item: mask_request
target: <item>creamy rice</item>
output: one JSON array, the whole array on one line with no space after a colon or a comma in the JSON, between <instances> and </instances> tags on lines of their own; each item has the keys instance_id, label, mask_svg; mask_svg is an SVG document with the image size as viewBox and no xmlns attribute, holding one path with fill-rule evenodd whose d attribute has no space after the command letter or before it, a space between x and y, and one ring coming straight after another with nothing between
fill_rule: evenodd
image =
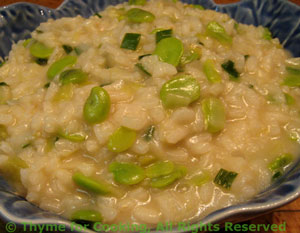
<instances>
[{"instance_id":1,"label":"creamy rice","mask_svg":"<svg viewBox=\"0 0 300 233\"><path fill-rule=\"evenodd\" d=\"M77 210L86 209L98 211L102 214L104 223L128 222L145 224L152 226L159 222L195 220L223 207L248 200L271 184L273 174L269 167L270 163L283 154L291 154L295 160L300 151L297 136L300 131L299 107L297 101L300 97L300 89L282 85L286 70L286 60L290 58L289 53L282 48L278 39L264 39L265 28L238 24L227 15L208 10L197 9L182 3L165 0L151 0L143 6L123 4L108 7L101 13L102 17L93 16L87 19L80 16L55 20L51 19L41 24L31 37L53 50L45 66L35 63L28 46L24 46L22 41L14 44L6 62L0 69L0 80L9 86L1 86L1 98L7 98L0 106L0 123L7 133L0 141L0 168L4 176L10 178L20 194L25 196L27 200L45 209L69 218ZM187 168L187 173L167 186L159 189L150 186L150 177L134 185L119 184L107 167L114 161L132 163L146 169L156 161L169 161ZM172 29L174 37L182 41L185 55L191 48L196 48L199 58L179 68L163 61L156 55L145 56L139 60L139 56L153 53L156 47L154 29ZM200 85L200 98L185 106L167 109L160 98L160 91L164 83L180 74L190 74ZM81 48L81 54L70 53L78 58L72 68L80 69L88 75L88 80L82 84L72 84L66 98L57 97L62 87L57 74L51 82L47 77L47 72L51 64L67 55L62 45ZM100 123L88 124L83 117L83 108L92 88L101 84L109 95L111 104L108 117ZM226 122L223 129L216 133L208 132L204 120L202 100L208 97L217 97L224 106ZM117 191L117 195L98 195L77 185L72 178L75 172L110 183ZM138 134L133 145L127 150L117 153L110 151L107 146L111 136L122 125ZM123 14L131 8L139 8L150 12L156 17L152 22L130 23ZM231 45L225 44L206 34L206 26L213 21L218 22L232 39ZM215 178L221 168L238 174L229 190L215 183ZM141 38L136 51L120 48L125 33L140 33ZM208 80L203 70L203 65L209 58L213 61L222 81L213 83ZM240 76L235 82L221 66L228 60L232 61ZM84 140L75 143L59 135L60 131L84 134ZM191 183L192 177L206 173L208 178L203 184ZM144 135L151 125L156 128L152 139L146 141ZM139 62L152 76L147 75L136 67ZM287 105L287 92L297 102ZM140 164L148 157L154 158L152 162ZM9 157L14 162L8 163Z\"/></svg>"}]
</instances>

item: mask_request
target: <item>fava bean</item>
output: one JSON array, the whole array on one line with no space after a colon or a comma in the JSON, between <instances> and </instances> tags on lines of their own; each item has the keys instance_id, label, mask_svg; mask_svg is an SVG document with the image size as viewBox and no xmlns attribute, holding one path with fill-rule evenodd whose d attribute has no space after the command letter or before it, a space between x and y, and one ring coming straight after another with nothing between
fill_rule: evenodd
<instances>
[{"instance_id":1,"label":"fava bean","mask_svg":"<svg viewBox=\"0 0 300 233\"><path fill-rule=\"evenodd\" d=\"M225 123L225 111L223 103L218 99L214 97L208 97L210 98L205 98L202 102L202 110L204 117L205 127L208 132L212 133L216 133L222 130L223 130Z\"/></svg>"},{"instance_id":2,"label":"fava bean","mask_svg":"<svg viewBox=\"0 0 300 233\"><path fill-rule=\"evenodd\" d=\"M93 87L91 91L89 96L86 101L83 110L83 116L86 121L91 124L99 123L105 120L108 116L110 109L110 97L106 90L104 88L100 87Z\"/></svg>"},{"instance_id":3,"label":"fava bean","mask_svg":"<svg viewBox=\"0 0 300 233\"><path fill-rule=\"evenodd\" d=\"M206 28L206 34L211 37L219 41L220 43L225 44L232 44L232 37L228 35L223 26L222 26L217 22L213 21L209 23L208 24Z\"/></svg>"},{"instance_id":4,"label":"fava bean","mask_svg":"<svg viewBox=\"0 0 300 233\"><path fill-rule=\"evenodd\" d=\"M146 0L130 0L128 1L129 5L141 5L142 6L146 4Z\"/></svg>"},{"instance_id":5,"label":"fava bean","mask_svg":"<svg viewBox=\"0 0 300 233\"><path fill-rule=\"evenodd\" d=\"M71 69L63 71L60 75L59 80L62 84L62 85L71 84L69 83L78 84L85 82L87 79L88 74L84 72L80 69Z\"/></svg>"},{"instance_id":6,"label":"fava bean","mask_svg":"<svg viewBox=\"0 0 300 233\"><path fill-rule=\"evenodd\" d=\"M161 61L168 63L172 65L177 66L178 65L183 54L183 50L184 50L182 42L178 39L173 37L169 37L161 40L157 43L156 48L154 52L154 54L158 56Z\"/></svg>"},{"instance_id":7,"label":"fava bean","mask_svg":"<svg viewBox=\"0 0 300 233\"><path fill-rule=\"evenodd\" d=\"M125 151L131 147L134 143L136 139L136 133L135 131L125 127L122 126L116 130L110 137L107 145L109 150L117 153Z\"/></svg>"},{"instance_id":8,"label":"fava bean","mask_svg":"<svg viewBox=\"0 0 300 233\"><path fill-rule=\"evenodd\" d=\"M49 68L47 72L47 76L49 80L51 80L65 68L68 66L70 66L74 65L77 61L77 57L73 56L67 56L60 59L58 60L52 64Z\"/></svg>"},{"instance_id":9,"label":"fava bean","mask_svg":"<svg viewBox=\"0 0 300 233\"><path fill-rule=\"evenodd\" d=\"M133 185L141 182L145 177L145 173L143 169L137 165L136 165L132 163L124 163L114 162L109 165L109 171L113 173L115 181L121 184L129 185Z\"/></svg>"},{"instance_id":10,"label":"fava bean","mask_svg":"<svg viewBox=\"0 0 300 233\"><path fill-rule=\"evenodd\" d=\"M74 90L73 84L67 84L62 86L61 86L53 98L53 101L57 102L65 100L70 100L73 96L73 88Z\"/></svg>"},{"instance_id":11,"label":"fava bean","mask_svg":"<svg viewBox=\"0 0 300 233\"><path fill-rule=\"evenodd\" d=\"M81 142L85 141L85 140L87 137L88 136L82 133L68 133L61 131L57 134L60 136L60 137L73 142Z\"/></svg>"},{"instance_id":12,"label":"fava bean","mask_svg":"<svg viewBox=\"0 0 300 233\"><path fill-rule=\"evenodd\" d=\"M71 216L71 220L74 221L79 221L96 222L102 222L103 219L101 213L97 211L93 210L77 210L79 211L75 211Z\"/></svg>"},{"instance_id":13,"label":"fava bean","mask_svg":"<svg viewBox=\"0 0 300 233\"><path fill-rule=\"evenodd\" d=\"M146 168L146 176L150 178L154 178L170 174L174 169L174 163L173 163L170 161L160 161L153 164Z\"/></svg>"},{"instance_id":14,"label":"fava bean","mask_svg":"<svg viewBox=\"0 0 300 233\"><path fill-rule=\"evenodd\" d=\"M167 186L172 184L173 183L177 180L185 176L186 172L186 168L182 166L177 166L174 171L167 175L153 178L152 180L151 178L150 186L154 188L163 188Z\"/></svg>"},{"instance_id":15,"label":"fava bean","mask_svg":"<svg viewBox=\"0 0 300 233\"><path fill-rule=\"evenodd\" d=\"M50 57L50 56L54 50L53 48L50 48L43 44L43 43L36 41L35 41L29 48L31 55L37 58L46 58Z\"/></svg>"},{"instance_id":16,"label":"fava bean","mask_svg":"<svg viewBox=\"0 0 300 233\"><path fill-rule=\"evenodd\" d=\"M216 83L221 82L221 77L217 70L215 69L215 65L213 60L209 59L208 59L204 62L203 67L203 71L209 82L210 81L212 83Z\"/></svg>"},{"instance_id":17,"label":"fava bean","mask_svg":"<svg viewBox=\"0 0 300 233\"><path fill-rule=\"evenodd\" d=\"M127 11L126 15L129 22L136 23L142 23L146 22L148 23L152 22L155 18L155 17L151 12L147 11L137 8L133 8L128 11Z\"/></svg>"},{"instance_id":18,"label":"fava bean","mask_svg":"<svg viewBox=\"0 0 300 233\"><path fill-rule=\"evenodd\" d=\"M174 108L179 107L186 106L200 98L200 86L197 80L191 76L187 75L182 75L168 81L163 85L160 91L160 97L165 108Z\"/></svg>"}]
</instances>

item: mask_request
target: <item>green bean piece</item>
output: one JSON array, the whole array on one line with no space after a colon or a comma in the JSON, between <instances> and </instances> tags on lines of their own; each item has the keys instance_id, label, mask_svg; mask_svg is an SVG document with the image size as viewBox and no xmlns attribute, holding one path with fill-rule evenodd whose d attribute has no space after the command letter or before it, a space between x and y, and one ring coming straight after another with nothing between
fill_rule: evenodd
<instances>
[{"instance_id":1,"label":"green bean piece","mask_svg":"<svg viewBox=\"0 0 300 233\"><path fill-rule=\"evenodd\" d=\"M75 172L77 173L73 174L72 178L75 184L79 186L81 188L85 190L96 194L103 195L111 193L111 185L103 181L98 180L98 179L96 180L86 176L79 172Z\"/></svg>"},{"instance_id":2,"label":"green bean piece","mask_svg":"<svg viewBox=\"0 0 300 233\"><path fill-rule=\"evenodd\" d=\"M128 1L129 5L141 5L141 6L145 5L147 1L145 0L130 0Z\"/></svg>"},{"instance_id":3,"label":"green bean piece","mask_svg":"<svg viewBox=\"0 0 300 233\"><path fill-rule=\"evenodd\" d=\"M182 42L179 39L172 37L163 39L157 43L156 48L154 52L154 54L158 56L161 61L168 63L175 66L175 67L179 64L181 57L183 54L183 46Z\"/></svg>"},{"instance_id":4,"label":"green bean piece","mask_svg":"<svg viewBox=\"0 0 300 233\"><path fill-rule=\"evenodd\" d=\"M163 39L167 38L172 37L173 31L172 29L169 29L165 30L160 30L156 32L156 43L157 43Z\"/></svg>"},{"instance_id":5,"label":"green bean piece","mask_svg":"<svg viewBox=\"0 0 300 233\"><path fill-rule=\"evenodd\" d=\"M284 93L285 99L287 105L290 106L294 104L295 104L295 100L292 96L287 93Z\"/></svg>"},{"instance_id":6,"label":"green bean piece","mask_svg":"<svg viewBox=\"0 0 300 233\"><path fill-rule=\"evenodd\" d=\"M209 23L208 24L206 28L206 34L211 37L215 39L221 43L227 45L233 44L232 43L232 37L229 35L227 33L223 26L218 23L214 21L213 21Z\"/></svg>"},{"instance_id":7,"label":"green bean piece","mask_svg":"<svg viewBox=\"0 0 300 233\"><path fill-rule=\"evenodd\" d=\"M239 72L235 69L234 64L234 62L230 60L228 60L228 61L222 64L221 66L229 75L232 80L237 80L240 76Z\"/></svg>"},{"instance_id":8,"label":"green bean piece","mask_svg":"<svg viewBox=\"0 0 300 233\"><path fill-rule=\"evenodd\" d=\"M212 133L216 133L221 131L224 127L226 118L225 117L225 111L223 103L218 99L214 97L208 97L210 98L205 98L202 102L202 110L204 117L205 128L208 132Z\"/></svg>"},{"instance_id":9,"label":"green bean piece","mask_svg":"<svg viewBox=\"0 0 300 233\"><path fill-rule=\"evenodd\" d=\"M48 61L48 59L46 58L35 58L35 63L37 63L39 65L43 66L47 65Z\"/></svg>"},{"instance_id":10,"label":"green bean piece","mask_svg":"<svg viewBox=\"0 0 300 233\"><path fill-rule=\"evenodd\" d=\"M0 104L3 105L1 104L6 104L8 100L10 100L12 96L11 92L11 88L3 82L1 83L3 83L0 87Z\"/></svg>"},{"instance_id":11,"label":"green bean piece","mask_svg":"<svg viewBox=\"0 0 300 233\"><path fill-rule=\"evenodd\" d=\"M59 81L64 85L72 83L75 84L79 84L84 82L87 80L88 74L84 72L80 69L69 69L62 72L59 77Z\"/></svg>"},{"instance_id":12,"label":"green bean piece","mask_svg":"<svg viewBox=\"0 0 300 233\"><path fill-rule=\"evenodd\" d=\"M8 133L5 125L0 124L0 141L1 141L5 140L8 136Z\"/></svg>"},{"instance_id":13,"label":"green bean piece","mask_svg":"<svg viewBox=\"0 0 300 233\"><path fill-rule=\"evenodd\" d=\"M268 28L266 27L264 27L263 33L263 37L262 35L263 39L267 40L271 40L272 38L272 34Z\"/></svg>"},{"instance_id":14,"label":"green bean piece","mask_svg":"<svg viewBox=\"0 0 300 233\"><path fill-rule=\"evenodd\" d=\"M60 137L73 142L82 142L86 140L87 137L88 136L82 133L68 133L63 131L59 131L58 135L60 136Z\"/></svg>"},{"instance_id":15,"label":"green bean piece","mask_svg":"<svg viewBox=\"0 0 300 233\"><path fill-rule=\"evenodd\" d=\"M73 50L73 48L71 46L67 45L62 45L62 47L64 50L66 54L70 54Z\"/></svg>"},{"instance_id":16,"label":"green bean piece","mask_svg":"<svg viewBox=\"0 0 300 233\"><path fill-rule=\"evenodd\" d=\"M150 178L154 178L166 175L168 175L173 172L173 171L175 167L173 162L169 161L160 161L153 164L146 168L145 173L146 171L146 176Z\"/></svg>"},{"instance_id":17,"label":"green bean piece","mask_svg":"<svg viewBox=\"0 0 300 233\"><path fill-rule=\"evenodd\" d=\"M172 79L166 82L162 87L160 91L160 97L165 108L175 108L185 106L187 106L193 102L199 99L200 95L200 86L197 80L191 76L189 75L183 75Z\"/></svg>"},{"instance_id":18,"label":"green bean piece","mask_svg":"<svg viewBox=\"0 0 300 233\"><path fill-rule=\"evenodd\" d=\"M155 17L151 12L147 11L137 8L133 8L128 11L127 11L126 15L129 22L136 23L149 23L153 21L154 21Z\"/></svg>"},{"instance_id":19,"label":"green bean piece","mask_svg":"<svg viewBox=\"0 0 300 233\"><path fill-rule=\"evenodd\" d=\"M70 66L74 65L77 61L77 57L75 56L67 56L58 60L52 64L49 68L47 72L47 76L49 80L51 80L57 75L65 68L68 66Z\"/></svg>"},{"instance_id":20,"label":"green bean piece","mask_svg":"<svg viewBox=\"0 0 300 233\"><path fill-rule=\"evenodd\" d=\"M272 171L276 171L280 169L282 169L288 165L293 161L293 156L291 154L287 153L285 154L283 154L278 157L268 165L268 168Z\"/></svg>"},{"instance_id":21,"label":"green bean piece","mask_svg":"<svg viewBox=\"0 0 300 233\"><path fill-rule=\"evenodd\" d=\"M113 173L115 181L121 184L129 185L133 185L141 182L145 177L145 173L143 169L139 166L132 163L126 163L114 162L109 165L109 171Z\"/></svg>"},{"instance_id":22,"label":"green bean piece","mask_svg":"<svg viewBox=\"0 0 300 233\"><path fill-rule=\"evenodd\" d=\"M121 48L122 48L130 50L134 50L132 51L136 50L140 40L141 36L141 34L133 33L126 33L122 41Z\"/></svg>"},{"instance_id":23,"label":"green bean piece","mask_svg":"<svg viewBox=\"0 0 300 233\"><path fill-rule=\"evenodd\" d=\"M152 74L147 71L141 63L138 63L134 65L141 71L148 76L150 76L151 78Z\"/></svg>"},{"instance_id":24,"label":"green bean piece","mask_svg":"<svg viewBox=\"0 0 300 233\"><path fill-rule=\"evenodd\" d=\"M103 88L98 86L93 88L92 89L89 96L86 101L83 110L83 116L85 120L86 121L91 124L100 123L102 122L108 117L110 109L110 97L106 90Z\"/></svg>"},{"instance_id":25,"label":"green bean piece","mask_svg":"<svg viewBox=\"0 0 300 233\"><path fill-rule=\"evenodd\" d=\"M226 189L230 189L232 185L233 181L234 181L238 174L238 173L226 170L221 168L216 176L214 180L214 183Z\"/></svg>"},{"instance_id":26,"label":"green bean piece","mask_svg":"<svg viewBox=\"0 0 300 233\"><path fill-rule=\"evenodd\" d=\"M101 213L97 211L93 210L76 210L71 216L71 220L74 221L79 221L96 222L102 222L103 219Z\"/></svg>"},{"instance_id":27,"label":"green bean piece","mask_svg":"<svg viewBox=\"0 0 300 233\"><path fill-rule=\"evenodd\" d=\"M155 130L155 126L151 125L146 131L144 135L143 136L144 140L149 142L150 141L151 141L154 135Z\"/></svg>"},{"instance_id":28,"label":"green bean piece","mask_svg":"<svg viewBox=\"0 0 300 233\"><path fill-rule=\"evenodd\" d=\"M122 126L116 130L110 137L107 145L109 150L113 152L119 153L125 151L131 147L135 142L136 138L136 133L135 131L125 127Z\"/></svg>"},{"instance_id":29,"label":"green bean piece","mask_svg":"<svg viewBox=\"0 0 300 233\"><path fill-rule=\"evenodd\" d=\"M36 41L30 46L30 51L31 55L37 58L46 58L50 57L50 56L54 50L53 48L50 48L43 44L43 43Z\"/></svg>"},{"instance_id":30,"label":"green bean piece","mask_svg":"<svg viewBox=\"0 0 300 233\"><path fill-rule=\"evenodd\" d=\"M172 184L177 180L185 176L186 172L186 168L184 167L177 166L174 171L167 175L153 178L150 182L150 186L154 188L163 188Z\"/></svg>"},{"instance_id":31,"label":"green bean piece","mask_svg":"<svg viewBox=\"0 0 300 233\"><path fill-rule=\"evenodd\" d=\"M61 86L53 98L53 101L60 102L58 101L69 100L73 97L73 92L74 88L72 83Z\"/></svg>"},{"instance_id":32,"label":"green bean piece","mask_svg":"<svg viewBox=\"0 0 300 233\"><path fill-rule=\"evenodd\" d=\"M194 176L190 179L190 183L193 185L197 186L201 186L206 183L208 183L211 179L210 175L208 173L204 173L204 172L202 173Z\"/></svg>"},{"instance_id":33,"label":"green bean piece","mask_svg":"<svg viewBox=\"0 0 300 233\"><path fill-rule=\"evenodd\" d=\"M221 76L217 70L216 70L214 61L212 59L208 59L204 62L203 67L203 71L209 82L213 83L217 83L222 81Z\"/></svg>"}]
</instances>

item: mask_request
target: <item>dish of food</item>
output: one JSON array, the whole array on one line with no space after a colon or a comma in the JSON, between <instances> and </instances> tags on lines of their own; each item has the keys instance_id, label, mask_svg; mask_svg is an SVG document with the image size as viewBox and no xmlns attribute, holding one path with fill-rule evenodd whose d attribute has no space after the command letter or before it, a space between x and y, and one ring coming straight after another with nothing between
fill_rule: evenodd
<instances>
[{"instance_id":1,"label":"dish of food","mask_svg":"<svg viewBox=\"0 0 300 233\"><path fill-rule=\"evenodd\" d=\"M44 209L61 215L72 220L101 221L105 223L128 222L146 224L151 227L161 222L195 221L220 208L247 201L266 188L297 160L299 152L299 107L297 101L299 97L300 61L289 54L271 34L267 28L250 26L238 23L227 15L178 2L153 0L148 2L142 1L133 1L108 8L87 19L80 17L57 19L42 23L32 34L32 38L15 44L7 59L0 69L1 85L1 106L0 110L1 130L1 156L0 169L2 173L26 199Z\"/></svg>"}]
</instances>

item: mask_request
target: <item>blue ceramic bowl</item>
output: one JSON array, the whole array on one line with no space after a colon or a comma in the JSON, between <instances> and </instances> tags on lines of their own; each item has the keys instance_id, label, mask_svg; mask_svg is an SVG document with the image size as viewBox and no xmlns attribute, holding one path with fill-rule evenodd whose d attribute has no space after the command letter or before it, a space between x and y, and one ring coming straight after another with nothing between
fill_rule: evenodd
<instances>
[{"instance_id":1,"label":"blue ceramic bowl","mask_svg":"<svg viewBox=\"0 0 300 233\"><path fill-rule=\"evenodd\" d=\"M226 13L239 22L247 24L262 25L270 29L274 37L279 38L284 47L290 51L295 57L300 57L300 7L285 0L243 0L239 3L224 5L217 5L211 0L187 0L183 2L195 4L200 4L206 8ZM19 40L28 38L31 32L42 22L46 21L50 18L72 17L78 15L85 17L89 17L93 14L102 10L108 5L124 2L124 0L65 0L63 4L57 9L52 9L32 4L20 3L0 8L0 56L3 58L8 55L12 44ZM279 207L292 201L300 196L300 159L289 170L284 176L250 201L218 210L199 220L202 224L215 223L221 223L227 221L237 222L253 217ZM64 224L69 232L78 232L71 229L70 221L64 219L54 214L42 210L28 202L23 198L16 196L10 186L0 177L0 220L7 222L11 221L22 227L22 222L30 222L34 224ZM174 228L172 232L180 232Z\"/></svg>"}]
</instances>

